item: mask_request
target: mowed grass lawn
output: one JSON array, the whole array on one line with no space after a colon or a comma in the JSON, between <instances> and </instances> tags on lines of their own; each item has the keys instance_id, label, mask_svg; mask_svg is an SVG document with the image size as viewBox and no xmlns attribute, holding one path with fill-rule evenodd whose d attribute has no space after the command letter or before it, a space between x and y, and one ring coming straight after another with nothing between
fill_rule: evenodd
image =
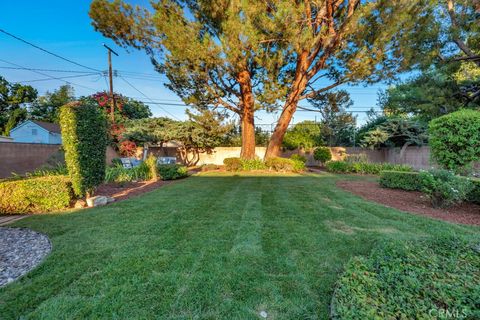
<instances>
[{"instance_id":1,"label":"mowed grass lawn","mask_svg":"<svg viewBox=\"0 0 480 320\"><path fill-rule=\"evenodd\" d=\"M47 234L53 242L53 251L41 265L20 280L0 290L0 319L24 318L65 319L101 318L124 319L258 319L261 311L267 312L269 319L326 319L335 282L344 265L352 256L367 254L378 241L450 234L479 235L479 228L454 225L405 213L368 202L335 187L335 181L342 177L329 175L258 175L210 173L192 177L141 196L100 208L64 214L34 216L18 222L14 226L30 228Z\"/></svg>"}]
</instances>

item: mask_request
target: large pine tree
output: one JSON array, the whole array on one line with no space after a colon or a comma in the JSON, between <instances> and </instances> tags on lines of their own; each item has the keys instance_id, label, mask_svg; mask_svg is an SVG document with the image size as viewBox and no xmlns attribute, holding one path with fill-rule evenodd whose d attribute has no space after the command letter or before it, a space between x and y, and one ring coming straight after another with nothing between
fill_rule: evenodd
<instances>
[{"instance_id":1,"label":"large pine tree","mask_svg":"<svg viewBox=\"0 0 480 320\"><path fill-rule=\"evenodd\" d=\"M283 57L264 44L268 42L268 34L264 34L265 24L270 22L262 19L266 11L266 4L258 2L247 7L243 1L216 0L192 1L163 0L153 4L153 10L135 7L120 1L96 0L92 2L90 13L95 29L122 45L145 50L152 60L158 71L166 74L169 80L168 87L182 98L184 102L201 110L211 108L228 110L238 115L241 121L242 143L241 157L246 158L255 158L255 137L254 112L259 109L265 109L282 97L280 92L274 89L278 80L272 76ZM271 89L272 94L264 95L264 89Z\"/></svg>"},{"instance_id":2,"label":"large pine tree","mask_svg":"<svg viewBox=\"0 0 480 320\"><path fill-rule=\"evenodd\" d=\"M159 70L167 75L170 81L168 87L175 92L187 103L201 109L222 107L239 115L242 126L242 158L254 158L254 114L255 110L280 111L278 122L268 145L266 157L278 156L284 135L301 100L311 98L343 84L372 83L393 77L400 71L410 68L416 51L411 49L413 44L427 46L435 31L430 29L428 23L433 0L298 0L270 0L264 1L242 0L162 0L153 4L153 10L130 6L121 1L93 0L90 13L95 28L119 44L146 50Z\"/></svg>"}]
</instances>

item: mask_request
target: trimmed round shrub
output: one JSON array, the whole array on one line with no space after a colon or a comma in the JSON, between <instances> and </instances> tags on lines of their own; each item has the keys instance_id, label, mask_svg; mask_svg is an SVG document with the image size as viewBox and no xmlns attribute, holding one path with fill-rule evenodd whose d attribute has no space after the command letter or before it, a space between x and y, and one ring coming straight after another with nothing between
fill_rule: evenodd
<instances>
[{"instance_id":1,"label":"trimmed round shrub","mask_svg":"<svg viewBox=\"0 0 480 320\"><path fill-rule=\"evenodd\" d=\"M373 250L369 257L356 257L350 260L338 281L331 304L331 319L442 319L441 315L447 311L459 314L461 319L480 319L479 297L480 289L480 240L470 241L457 238L439 238L402 242L385 243Z\"/></svg>"},{"instance_id":2,"label":"trimmed round shrub","mask_svg":"<svg viewBox=\"0 0 480 320\"><path fill-rule=\"evenodd\" d=\"M270 158L265 161L265 165L271 170L278 171L294 171L295 163L295 161L291 159L278 157L273 157L271 158Z\"/></svg>"},{"instance_id":3,"label":"trimmed round shrub","mask_svg":"<svg viewBox=\"0 0 480 320\"><path fill-rule=\"evenodd\" d=\"M326 163L326 162L331 160L332 159L332 155L330 149L327 147L319 147L314 150L314 154L313 155L315 160L319 161L322 163Z\"/></svg>"},{"instance_id":4,"label":"trimmed round shrub","mask_svg":"<svg viewBox=\"0 0 480 320\"><path fill-rule=\"evenodd\" d=\"M58 176L47 176L10 181L0 182L0 214L12 214L35 213L47 212L64 209L68 207L73 199L73 193L71 181L67 176L56 175Z\"/></svg>"},{"instance_id":5,"label":"trimmed round shrub","mask_svg":"<svg viewBox=\"0 0 480 320\"><path fill-rule=\"evenodd\" d=\"M430 199L433 207L446 207L465 201L472 190L474 186L471 180L463 177L457 176L452 172L447 170L431 170L429 171L423 171L420 173L420 177L422 185L422 190Z\"/></svg>"},{"instance_id":6,"label":"trimmed round shrub","mask_svg":"<svg viewBox=\"0 0 480 320\"><path fill-rule=\"evenodd\" d=\"M64 106L60 109L60 122L62 134L62 140L68 172L71 179L74 192L78 196L86 195L91 196L98 185L104 181L105 177L107 138L107 122L103 113L95 103L84 100L71 103Z\"/></svg>"},{"instance_id":7,"label":"trimmed round shrub","mask_svg":"<svg viewBox=\"0 0 480 320\"><path fill-rule=\"evenodd\" d=\"M448 169L456 170L480 159L480 111L470 110L460 110L432 120L429 125L429 144L431 148L432 158L439 164Z\"/></svg>"},{"instance_id":8,"label":"trimmed round shrub","mask_svg":"<svg viewBox=\"0 0 480 320\"><path fill-rule=\"evenodd\" d=\"M263 170L267 169L267 168L263 161L259 159L240 159L242 167L241 169L245 171L259 170Z\"/></svg>"},{"instance_id":9,"label":"trimmed round shrub","mask_svg":"<svg viewBox=\"0 0 480 320\"><path fill-rule=\"evenodd\" d=\"M240 158L236 157L233 157L229 158L225 158L223 161L224 166L226 171L240 171L242 168L242 163Z\"/></svg>"}]
</instances>

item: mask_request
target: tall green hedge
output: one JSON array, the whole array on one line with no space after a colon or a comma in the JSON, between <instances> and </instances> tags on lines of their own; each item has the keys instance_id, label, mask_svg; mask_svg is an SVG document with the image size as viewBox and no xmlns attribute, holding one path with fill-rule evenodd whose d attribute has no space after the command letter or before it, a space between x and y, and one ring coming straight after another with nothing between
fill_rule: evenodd
<instances>
[{"instance_id":1,"label":"tall green hedge","mask_svg":"<svg viewBox=\"0 0 480 320\"><path fill-rule=\"evenodd\" d=\"M95 188L104 181L106 164L105 162L107 142L107 123L104 114L95 103L83 99L82 101L70 103L62 107L60 113L60 123L62 131L62 140L65 153L65 158L69 174L71 178L74 192L78 196L89 195L93 194Z\"/></svg>"},{"instance_id":2,"label":"tall green hedge","mask_svg":"<svg viewBox=\"0 0 480 320\"><path fill-rule=\"evenodd\" d=\"M63 209L69 206L73 198L73 194L71 182L69 178L65 176L57 175L24 179L2 182L0 182L0 214L7 214L38 213Z\"/></svg>"},{"instance_id":3,"label":"tall green hedge","mask_svg":"<svg viewBox=\"0 0 480 320\"><path fill-rule=\"evenodd\" d=\"M455 170L476 161L480 160L480 111L470 110L465 109L437 118L431 121L429 125L429 143L431 148L432 158L438 163L448 169Z\"/></svg>"}]
</instances>

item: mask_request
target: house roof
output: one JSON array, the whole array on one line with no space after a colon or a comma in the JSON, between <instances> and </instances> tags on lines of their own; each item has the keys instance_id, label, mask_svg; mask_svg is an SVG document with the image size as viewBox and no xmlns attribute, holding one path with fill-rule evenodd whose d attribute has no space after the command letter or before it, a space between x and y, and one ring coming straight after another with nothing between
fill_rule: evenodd
<instances>
[{"instance_id":1,"label":"house roof","mask_svg":"<svg viewBox=\"0 0 480 320\"><path fill-rule=\"evenodd\" d=\"M30 121L32 122L43 128L48 131L54 133L56 133L60 134L61 132L60 126L58 124L41 121L33 120Z\"/></svg>"}]
</instances>

